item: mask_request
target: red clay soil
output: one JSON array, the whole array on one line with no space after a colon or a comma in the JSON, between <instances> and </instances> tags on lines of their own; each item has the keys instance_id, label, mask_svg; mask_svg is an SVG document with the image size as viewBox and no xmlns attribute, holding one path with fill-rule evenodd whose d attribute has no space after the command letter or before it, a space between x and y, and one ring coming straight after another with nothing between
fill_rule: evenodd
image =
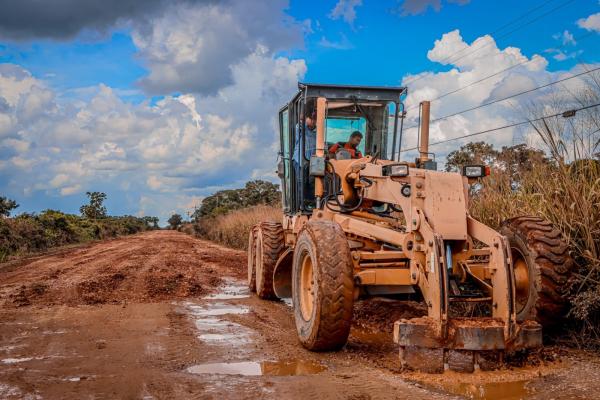
<instances>
[{"instance_id":1,"label":"red clay soil","mask_svg":"<svg viewBox=\"0 0 600 400\"><path fill-rule=\"evenodd\" d=\"M173 231L154 231L0 265L0 399L74 399L87 398L128 399L248 398L307 399L433 399L456 398L453 393L475 398L466 389L474 387L479 394L487 382L527 382L526 393L528 398L593 398L600 388L599 363L595 356L570 352L560 355L561 363L543 361L534 368L516 368L489 374L427 376L400 371L396 347L392 342L391 328L394 320L423 315L425 310L420 304L376 300L360 301L355 305L354 320L348 344L338 353L312 353L298 344L291 308L280 301L263 301L239 291L245 285L246 253L229 249ZM246 367L262 369L264 375L254 376L192 373L195 365L223 363L230 367L237 362ZM272 367L283 363L287 375L293 365L301 365L293 376L277 376ZM317 365L314 374L306 365ZM223 290L237 294L230 297Z\"/></svg>"}]
</instances>

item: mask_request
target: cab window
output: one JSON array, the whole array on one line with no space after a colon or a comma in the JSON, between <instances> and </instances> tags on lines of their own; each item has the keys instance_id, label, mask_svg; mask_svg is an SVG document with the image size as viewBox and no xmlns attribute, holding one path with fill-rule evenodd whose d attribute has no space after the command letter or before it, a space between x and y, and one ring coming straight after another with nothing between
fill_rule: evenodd
<instances>
[{"instance_id":1,"label":"cab window","mask_svg":"<svg viewBox=\"0 0 600 400\"><path fill-rule=\"evenodd\" d=\"M366 132L366 119L362 117L352 118L328 117L326 120L326 130L325 137L327 149L334 144L341 142L345 143L349 140L350 136L354 131L360 131L363 135L363 139L358 147L359 151L363 154L365 154Z\"/></svg>"}]
</instances>

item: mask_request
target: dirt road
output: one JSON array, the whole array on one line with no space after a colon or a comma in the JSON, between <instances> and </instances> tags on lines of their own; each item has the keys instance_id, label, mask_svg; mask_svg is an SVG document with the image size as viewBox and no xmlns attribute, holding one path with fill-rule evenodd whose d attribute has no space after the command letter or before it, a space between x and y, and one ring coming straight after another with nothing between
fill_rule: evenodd
<instances>
[{"instance_id":1,"label":"dirt road","mask_svg":"<svg viewBox=\"0 0 600 400\"><path fill-rule=\"evenodd\" d=\"M34 258L0 266L0 399L59 399L186 399L190 398L241 399L269 398L284 399L443 399L461 396L492 399L547 398L595 398L600 389L600 361L590 355L546 349L541 359L554 360L537 366L470 375L450 374L431 376L399 371L396 350L391 339L391 323L400 316L418 314L421 310L418 304L405 305L377 300L357 303L354 323L348 345L338 353L311 353L298 345L290 306L280 301L261 301L246 291L244 283L246 254L171 231L155 231Z\"/></svg>"}]
</instances>

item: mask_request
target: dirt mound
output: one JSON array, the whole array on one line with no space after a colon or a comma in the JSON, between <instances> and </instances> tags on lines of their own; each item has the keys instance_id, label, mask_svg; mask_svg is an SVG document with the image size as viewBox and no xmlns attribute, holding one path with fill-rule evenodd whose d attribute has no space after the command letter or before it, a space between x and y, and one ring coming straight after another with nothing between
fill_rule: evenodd
<instances>
[{"instance_id":1,"label":"dirt mound","mask_svg":"<svg viewBox=\"0 0 600 400\"><path fill-rule=\"evenodd\" d=\"M74 305L116 304L124 302L151 302L202 296L208 293L221 283L221 276L244 277L246 267L245 253L220 247L177 232L158 231L114 241L104 242L55 256L51 255L41 260L37 259L30 262L4 269L0 266L0 300L9 307L24 307L32 305L53 305L57 304Z\"/></svg>"},{"instance_id":2,"label":"dirt mound","mask_svg":"<svg viewBox=\"0 0 600 400\"><path fill-rule=\"evenodd\" d=\"M427 315L427 309L424 304L412 301L397 301L380 298L374 298L357 301L354 308L353 320L356 325L376 331L388 333L392 333L394 322L401 319L406 319L419 317Z\"/></svg>"},{"instance_id":3,"label":"dirt mound","mask_svg":"<svg viewBox=\"0 0 600 400\"><path fill-rule=\"evenodd\" d=\"M13 304L19 307L26 306L30 305L33 299L41 297L48 290L48 285L44 283L39 283L35 282L28 285L24 285L20 286L18 290L14 293L12 293L9 297Z\"/></svg>"},{"instance_id":4,"label":"dirt mound","mask_svg":"<svg viewBox=\"0 0 600 400\"><path fill-rule=\"evenodd\" d=\"M121 273L114 273L114 274L103 276L93 279L83 281L77 284L77 291L78 295L85 304L95 304L107 302L111 295L123 282L125 278L125 275Z\"/></svg>"},{"instance_id":5,"label":"dirt mound","mask_svg":"<svg viewBox=\"0 0 600 400\"><path fill-rule=\"evenodd\" d=\"M198 296L206 292L196 277L190 277L183 274L163 270L151 275L146 275L145 280L146 291L149 297L153 299L158 299L169 298L174 296L179 297Z\"/></svg>"}]
</instances>

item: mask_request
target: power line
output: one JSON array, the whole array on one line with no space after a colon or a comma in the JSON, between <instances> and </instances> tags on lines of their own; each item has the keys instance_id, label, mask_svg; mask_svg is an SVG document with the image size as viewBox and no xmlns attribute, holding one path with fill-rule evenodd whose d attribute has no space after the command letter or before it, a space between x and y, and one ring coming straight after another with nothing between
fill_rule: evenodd
<instances>
[{"instance_id":1,"label":"power line","mask_svg":"<svg viewBox=\"0 0 600 400\"><path fill-rule=\"evenodd\" d=\"M567 1L552 9L547 12L540 15L532 19L510 31L494 39L497 40L508 36L524 27L529 25L539 20L576 0L567 0ZM447 63L455 63L460 60L480 50L489 46L495 42L495 40L484 45L480 46L464 55L456 59L452 60L451 59L467 48L465 48L437 62L442 64ZM525 16L529 15L534 11L544 6L551 1L547 1L547 2L529 11L514 21L521 19ZM426 76L422 75L403 84L406 86L424 78ZM492 34L502 29L495 30ZM510 25L511 23L505 25Z\"/></svg>"},{"instance_id":2,"label":"power line","mask_svg":"<svg viewBox=\"0 0 600 400\"><path fill-rule=\"evenodd\" d=\"M491 101L483 104L450 114L435 119L429 122L431 123L436 122L458 115L491 105L497 103L516 97L544 88L587 74L595 71L600 70L600 66L591 70L587 70L578 74L555 81L530 89L521 92L502 98ZM407 128L407 130L415 128L419 126L418 124Z\"/></svg>"},{"instance_id":3,"label":"power line","mask_svg":"<svg viewBox=\"0 0 600 400\"><path fill-rule=\"evenodd\" d=\"M576 112L581 111L595 107L600 106L600 102L595 104L582 107L577 109L569 110L525 121L514 123L507 125L499 127L468 134L461 136L440 141L431 143L429 143L430 146L437 145L453 141L475 136L496 131L534 122L549 118L560 116L565 116L574 115ZM409 151L418 150L418 146L407 149L401 150L400 149L400 153Z\"/></svg>"},{"instance_id":4,"label":"power line","mask_svg":"<svg viewBox=\"0 0 600 400\"><path fill-rule=\"evenodd\" d=\"M512 65L502 70L496 72L492 74L470 83L470 84L463 86L449 92L443 94L429 101L433 102L458 92L482 82L493 77L501 74L522 65L532 62L534 59L533 57ZM574 39L577 42L587 38L591 36L597 32L591 31ZM416 104L409 108L405 111L410 111L420 106ZM556 50L560 50L568 45L568 43L566 43L556 48Z\"/></svg>"}]
</instances>

